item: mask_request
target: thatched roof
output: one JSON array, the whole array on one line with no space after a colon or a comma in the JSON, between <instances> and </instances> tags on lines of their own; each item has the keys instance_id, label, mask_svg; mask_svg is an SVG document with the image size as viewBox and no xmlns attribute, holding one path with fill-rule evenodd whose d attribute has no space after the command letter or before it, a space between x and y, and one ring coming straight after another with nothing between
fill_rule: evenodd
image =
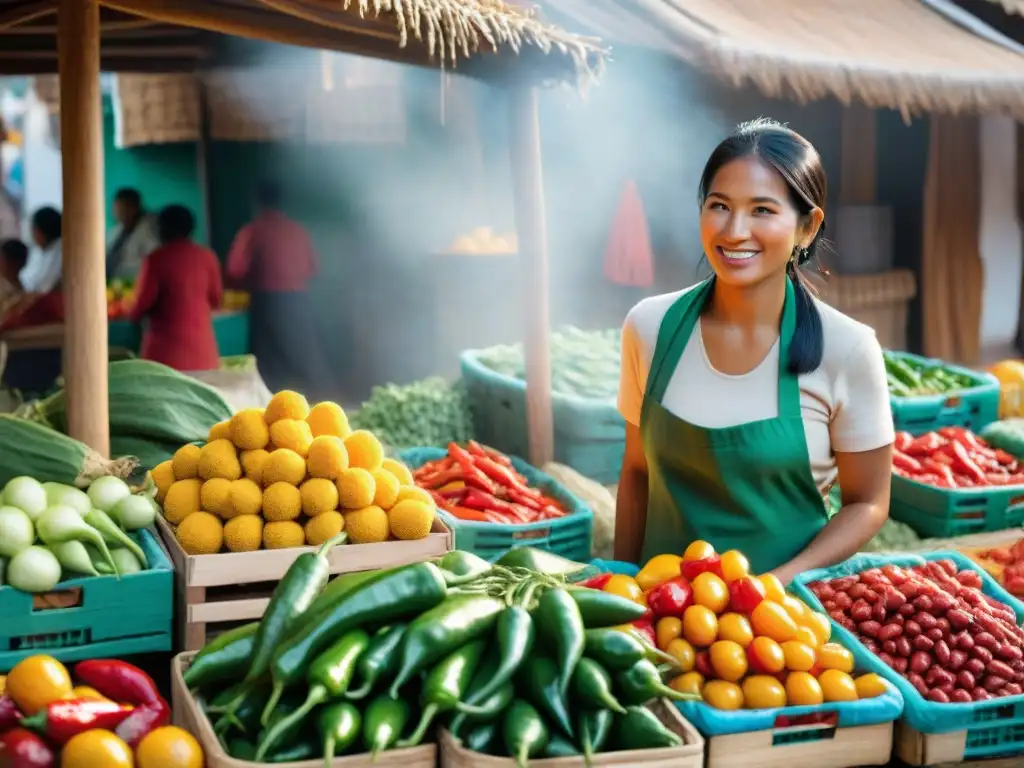
<instances>
[{"instance_id":1,"label":"thatched roof","mask_svg":"<svg viewBox=\"0 0 1024 768\"><path fill-rule=\"evenodd\" d=\"M905 115L927 112L1008 113L1024 119L1024 55L1012 43L978 22L970 28L947 17L935 0L649 0L543 0L547 6L589 32L601 35L614 44L653 48L685 60L740 85L749 82L768 95L806 101L832 96L845 103L860 101L872 107L898 109ZM1024 0L1001 0L1005 3L1024 7Z\"/></svg>"},{"instance_id":2,"label":"thatched roof","mask_svg":"<svg viewBox=\"0 0 1024 768\"><path fill-rule=\"evenodd\" d=\"M1013 13L1024 16L1024 0L987 0L990 2L1000 5L1008 13Z\"/></svg>"},{"instance_id":3,"label":"thatched roof","mask_svg":"<svg viewBox=\"0 0 1024 768\"><path fill-rule=\"evenodd\" d=\"M171 71L216 55L219 36L227 35L307 47L349 52L431 67L455 67L467 74L485 77L502 77L525 70L531 79L586 79L599 69L606 53L596 39L574 35L537 18L532 11L497 0L101 0L103 29L102 63L107 70ZM39 73L55 71L56 0L0 0L0 73Z\"/></svg>"}]
</instances>

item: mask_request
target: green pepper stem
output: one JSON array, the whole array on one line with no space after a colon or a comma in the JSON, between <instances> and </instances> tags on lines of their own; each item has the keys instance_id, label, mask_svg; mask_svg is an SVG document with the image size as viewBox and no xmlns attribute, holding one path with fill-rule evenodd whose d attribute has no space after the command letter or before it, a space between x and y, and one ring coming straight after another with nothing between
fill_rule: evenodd
<instances>
[{"instance_id":1,"label":"green pepper stem","mask_svg":"<svg viewBox=\"0 0 1024 768\"><path fill-rule=\"evenodd\" d=\"M345 698L351 700L359 700L365 698L373 690L373 681L367 680L362 683L358 688L348 690L345 694Z\"/></svg>"},{"instance_id":2,"label":"green pepper stem","mask_svg":"<svg viewBox=\"0 0 1024 768\"><path fill-rule=\"evenodd\" d=\"M324 768L331 768L333 762L336 740L332 734L328 734L324 740Z\"/></svg>"},{"instance_id":3,"label":"green pepper stem","mask_svg":"<svg viewBox=\"0 0 1024 768\"><path fill-rule=\"evenodd\" d=\"M327 689L321 685L312 685L306 699L303 704L292 713L283 718L272 727L261 740L258 746L255 761L259 764L263 759L270 750L293 725L303 719L317 706L326 700L328 693Z\"/></svg>"},{"instance_id":4,"label":"green pepper stem","mask_svg":"<svg viewBox=\"0 0 1024 768\"><path fill-rule=\"evenodd\" d=\"M465 715L486 715L490 714L490 709L485 707L469 704L462 702L458 702L454 709L459 713Z\"/></svg>"},{"instance_id":5,"label":"green pepper stem","mask_svg":"<svg viewBox=\"0 0 1024 768\"><path fill-rule=\"evenodd\" d=\"M604 690L597 694L596 697L604 706L607 709L618 714L623 715L627 714L627 710L615 697L610 691ZM675 693L674 689L668 688L671 690Z\"/></svg>"},{"instance_id":6,"label":"green pepper stem","mask_svg":"<svg viewBox=\"0 0 1024 768\"><path fill-rule=\"evenodd\" d=\"M650 688L659 695L677 701L698 701L703 699L699 694L685 693L677 691L662 683L658 682L652 682Z\"/></svg>"},{"instance_id":7,"label":"green pepper stem","mask_svg":"<svg viewBox=\"0 0 1024 768\"><path fill-rule=\"evenodd\" d=\"M347 540L348 534L343 531L322 544L317 553L318 557L325 557L330 550L335 546L343 543Z\"/></svg>"},{"instance_id":8,"label":"green pepper stem","mask_svg":"<svg viewBox=\"0 0 1024 768\"><path fill-rule=\"evenodd\" d=\"M517 750L516 761L518 768L526 768L528 764L529 760L530 744L524 739Z\"/></svg>"},{"instance_id":9,"label":"green pepper stem","mask_svg":"<svg viewBox=\"0 0 1024 768\"><path fill-rule=\"evenodd\" d=\"M431 703L426 705L423 709L420 720L413 732L409 737L396 743L396 748L402 748L418 746L425 736L435 717L438 712L437 704Z\"/></svg>"},{"instance_id":10,"label":"green pepper stem","mask_svg":"<svg viewBox=\"0 0 1024 768\"><path fill-rule=\"evenodd\" d=\"M260 722L263 727L266 727L285 690L285 684L281 681L274 681L272 685L272 690L267 703L262 713Z\"/></svg>"}]
</instances>

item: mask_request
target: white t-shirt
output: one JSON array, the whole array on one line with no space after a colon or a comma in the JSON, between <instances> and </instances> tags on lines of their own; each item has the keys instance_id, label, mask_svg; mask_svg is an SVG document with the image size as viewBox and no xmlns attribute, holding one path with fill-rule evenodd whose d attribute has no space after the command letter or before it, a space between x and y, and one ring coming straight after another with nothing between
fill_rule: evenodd
<instances>
[{"instance_id":1,"label":"white t-shirt","mask_svg":"<svg viewBox=\"0 0 1024 768\"><path fill-rule=\"evenodd\" d=\"M25 293L47 293L53 290L60 281L62 273L62 260L61 239L52 242L45 250L35 249L31 251L27 262L18 275Z\"/></svg>"},{"instance_id":2,"label":"white t-shirt","mask_svg":"<svg viewBox=\"0 0 1024 768\"><path fill-rule=\"evenodd\" d=\"M873 330L814 298L822 322L823 336L823 360L815 372L799 375L800 400L811 468L817 486L824 492L836 481L837 473L834 452L864 452L890 444L895 439L882 351ZM698 322L666 389L661 405L677 417L703 428L722 428L778 416L779 341L755 369L744 375L728 375L715 370L707 357ZM628 313L623 326L619 410L626 421L639 426L643 397L660 327L666 312L684 291L645 298Z\"/></svg>"}]
</instances>

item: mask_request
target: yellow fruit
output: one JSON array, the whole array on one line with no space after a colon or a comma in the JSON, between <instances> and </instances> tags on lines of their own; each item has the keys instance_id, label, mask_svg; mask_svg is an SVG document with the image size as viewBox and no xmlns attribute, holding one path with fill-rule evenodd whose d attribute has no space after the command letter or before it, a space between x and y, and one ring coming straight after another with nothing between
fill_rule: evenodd
<instances>
[{"instance_id":1,"label":"yellow fruit","mask_svg":"<svg viewBox=\"0 0 1024 768\"><path fill-rule=\"evenodd\" d=\"M819 645L827 643L829 641L831 633L831 625L827 616L823 613L811 611L807 617L805 626L812 630L817 639Z\"/></svg>"},{"instance_id":2,"label":"yellow fruit","mask_svg":"<svg viewBox=\"0 0 1024 768\"><path fill-rule=\"evenodd\" d=\"M705 572L698 575L691 583L693 594L694 603L708 608L718 614L724 611L728 605L730 598L728 588L724 580L712 572Z\"/></svg>"},{"instance_id":3,"label":"yellow fruit","mask_svg":"<svg viewBox=\"0 0 1024 768\"><path fill-rule=\"evenodd\" d=\"M794 640L781 643L787 669L791 671L809 671L814 667L816 660L815 649L811 646Z\"/></svg>"},{"instance_id":4,"label":"yellow fruit","mask_svg":"<svg viewBox=\"0 0 1024 768\"><path fill-rule=\"evenodd\" d=\"M257 483L262 483L262 478L264 467L271 453L264 449L254 449L240 452L240 461L243 471L245 477Z\"/></svg>"},{"instance_id":5,"label":"yellow fruit","mask_svg":"<svg viewBox=\"0 0 1024 768\"><path fill-rule=\"evenodd\" d=\"M207 438L207 442L212 442L219 439L231 439L231 427L230 429L231 420L229 419L214 425L209 431Z\"/></svg>"},{"instance_id":6,"label":"yellow fruit","mask_svg":"<svg viewBox=\"0 0 1024 768\"><path fill-rule=\"evenodd\" d=\"M264 525L263 519L258 515L247 514L234 517L225 524L223 533L225 547L231 552L248 552L260 549Z\"/></svg>"},{"instance_id":7,"label":"yellow fruit","mask_svg":"<svg viewBox=\"0 0 1024 768\"><path fill-rule=\"evenodd\" d=\"M396 503L407 500L412 500L421 501L431 506L436 506L433 498L426 490L414 485L403 485L400 488L396 499Z\"/></svg>"},{"instance_id":8,"label":"yellow fruit","mask_svg":"<svg viewBox=\"0 0 1024 768\"><path fill-rule=\"evenodd\" d=\"M749 620L743 615L736 613L726 613L718 618L718 639L732 641L745 648L753 642L753 632Z\"/></svg>"},{"instance_id":9,"label":"yellow fruit","mask_svg":"<svg viewBox=\"0 0 1024 768\"><path fill-rule=\"evenodd\" d=\"M816 648L821 644L815 632L811 627L804 625L797 626L797 631L794 640L812 648Z\"/></svg>"},{"instance_id":10,"label":"yellow fruit","mask_svg":"<svg viewBox=\"0 0 1024 768\"><path fill-rule=\"evenodd\" d=\"M172 525L179 525L190 515L200 510L201 506L201 482L197 479L185 479L176 481L169 488L163 504L164 518Z\"/></svg>"},{"instance_id":11,"label":"yellow fruit","mask_svg":"<svg viewBox=\"0 0 1024 768\"><path fill-rule=\"evenodd\" d=\"M174 473L172 460L168 460L159 464L151 470L150 474L157 489L156 500L160 503L162 503L170 486L174 483L176 479Z\"/></svg>"},{"instance_id":12,"label":"yellow fruit","mask_svg":"<svg viewBox=\"0 0 1024 768\"><path fill-rule=\"evenodd\" d=\"M740 710L743 706L744 702L742 690L735 683L722 680L711 680L703 686L702 694L705 702L709 705L718 709L729 711Z\"/></svg>"},{"instance_id":13,"label":"yellow fruit","mask_svg":"<svg viewBox=\"0 0 1024 768\"><path fill-rule=\"evenodd\" d=\"M778 708L786 706L787 698L784 686L774 677L767 675L753 675L746 678L742 684L742 691L746 708L752 709L767 709Z\"/></svg>"},{"instance_id":14,"label":"yellow fruit","mask_svg":"<svg viewBox=\"0 0 1024 768\"><path fill-rule=\"evenodd\" d=\"M844 647L836 643L827 643L820 646L816 651L818 667L827 670L833 669L849 674L853 672L854 666L854 659L852 653Z\"/></svg>"},{"instance_id":15,"label":"yellow fruit","mask_svg":"<svg viewBox=\"0 0 1024 768\"><path fill-rule=\"evenodd\" d=\"M78 734L70 739L61 751L61 768L132 768L135 764L132 752L129 746L112 732L101 729L91 729Z\"/></svg>"},{"instance_id":16,"label":"yellow fruit","mask_svg":"<svg viewBox=\"0 0 1024 768\"><path fill-rule=\"evenodd\" d=\"M726 582L731 582L746 577L749 573L749 563L746 557L742 553L737 550L729 550L721 555L720 564L723 577Z\"/></svg>"},{"instance_id":17,"label":"yellow fruit","mask_svg":"<svg viewBox=\"0 0 1024 768\"><path fill-rule=\"evenodd\" d=\"M6 683L7 675L0 675L0 697L4 694L6 690Z\"/></svg>"},{"instance_id":18,"label":"yellow fruit","mask_svg":"<svg viewBox=\"0 0 1024 768\"><path fill-rule=\"evenodd\" d=\"M856 701L858 697L855 682L849 674L836 669L827 669L819 675L818 680L825 702Z\"/></svg>"},{"instance_id":19,"label":"yellow fruit","mask_svg":"<svg viewBox=\"0 0 1024 768\"><path fill-rule=\"evenodd\" d=\"M217 517L207 512L200 511L189 515L178 527L176 532L177 538L183 550L190 555L202 555L219 553L223 545L223 525Z\"/></svg>"},{"instance_id":20,"label":"yellow fruit","mask_svg":"<svg viewBox=\"0 0 1024 768\"><path fill-rule=\"evenodd\" d=\"M348 454L350 467L361 468L371 471L378 469L382 466L384 455L383 447L374 435L366 430L356 430L343 440Z\"/></svg>"},{"instance_id":21,"label":"yellow fruit","mask_svg":"<svg viewBox=\"0 0 1024 768\"><path fill-rule=\"evenodd\" d=\"M75 686L71 693L70 698L75 699L90 699L107 701L109 699L94 689L88 686Z\"/></svg>"},{"instance_id":22,"label":"yellow fruit","mask_svg":"<svg viewBox=\"0 0 1024 768\"><path fill-rule=\"evenodd\" d=\"M316 404L311 408L306 420L314 437L327 435L344 439L352 432L346 415L343 409L336 403L326 401Z\"/></svg>"},{"instance_id":23,"label":"yellow fruit","mask_svg":"<svg viewBox=\"0 0 1024 768\"><path fill-rule=\"evenodd\" d=\"M709 659L712 667L719 678L731 682L739 682L747 672L748 662L746 654L742 646L732 641L719 640L712 644L709 650Z\"/></svg>"},{"instance_id":24,"label":"yellow fruit","mask_svg":"<svg viewBox=\"0 0 1024 768\"><path fill-rule=\"evenodd\" d=\"M709 558L716 554L714 547L709 542L702 540L695 540L689 544L683 554L682 559L685 562L693 562Z\"/></svg>"},{"instance_id":25,"label":"yellow fruit","mask_svg":"<svg viewBox=\"0 0 1024 768\"><path fill-rule=\"evenodd\" d=\"M302 512L309 517L315 517L323 513L335 510L338 505L339 496L335 483L323 478L312 478L301 484L300 491Z\"/></svg>"},{"instance_id":26,"label":"yellow fruit","mask_svg":"<svg viewBox=\"0 0 1024 768\"><path fill-rule=\"evenodd\" d=\"M682 636L682 622L681 618L672 616L666 616L659 619L655 626L656 647L664 651L670 642Z\"/></svg>"},{"instance_id":27,"label":"yellow fruit","mask_svg":"<svg viewBox=\"0 0 1024 768\"><path fill-rule=\"evenodd\" d=\"M690 671L673 678L669 684L672 689L678 692L699 695L701 695L705 683L703 675L694 671Z\"/></svg>"},{"instance_id":28,"label":"yellow fruit","mask_svg":"<svg viewBox=\"0 0 1024 768\"><path fill-rule=\"evenodd\" d=\"M221 478L215 478L205 481L201 488L201 506L202 510L219 516L224 519L230 519L234 513L231 501L231 490L233 481Z\"/></svg>"},{"instance_id":29,"label":"yellow fruit","mask_svg":"<svg viewBox=\"0 0 1024 768\"><path fill-rule=\"evenodd\" d=\"M262 409L252 408L239 411L232 418L230 422L230 440L239 450L253 450L266 448L270 440L270 434Z\"/></svg>"},{"instance_id":30,"label":"yellow fruit","mask_svg":"<svg viewBox=\"0 0 1024 768\"><path fill-rule=\"evenodd\" d=\"M266 488L263 493L262 513L267 522L275 522L295 520L302 511L302 500L300 490L294 486L284 482L277 482Z\"/></svg>"},{"instance_id":31,"label":"yellow fruit","mask_svg":"<svg viewBox=\"0 0 1024 768\"><path fill-rule=\"evenodd\" d=\"M378 506L369 505L364 508L346 512L344 516L344 527L349 537L348 542L354 544L385 542L389 535L389 521L388 514Z\"/></svg>"},{"instance_id":32,"label":"yellow fruit","mask_svg":"<svg viewBox=\"0 0 1024 768\"><path fill-rule=\"evenodd\" d=\"M785 610L798 625L805 623L811 612L809 608L800 599L787 595L781 603Z\"/></svg>"},{"instance_id":33,"label":"yellow fruit","mask_svg":"<svg viewBox=\"0 0 1024 768\"><path fill-rule=\"evenodd\" d=\"M669 580L679 576L682 560L681 556L670 554L660 554L651 558L637 574L636 581L645 592L656 587Z\"/></svg>"},{"instance_id":34,"label":"yellow fruit","mask_svg":"<svg viewBox=\"0 0 1024 768\"><path fill-rule=\"evenodd\" d=\"M18 662L8 674L6 682L6 693L26 716L34 715L49 703L67 698L73 687L67 669L53 657L45 655L32 655Z\"/></svg>"},{"instance_id":35,"label":"yellow fruit","mask_svg":"<svg viewBox=\"0 0 1024 768\"><path fill-rule=\"evenodd\" d=\"M372 503L386 510L390 509L395 505L400 487L399 481L393 474L382 468L371 472L375 483L375 494Z\"/></svg>"},{"instance_id":36,"label":"yellow fruit","mask_svg":"<svg viewBox=\"0 0 1024 768\"><path fill-rule=\"evenodd\" d=\"M387 514L391 534L396 538L402 540L413 540L425 538L430 532L433 526L435 515L434 507L414 500L407 500L394 505Z\"/></svg>"},{"instance_id":37,"label":"yellow fruit","mask_svg":"<svg viewBox=\"0 0 1024 768\"><path fill-rule=\"evenodd\" d=\"M781 603L786 596L785 589L780 580L773 574L768 573L758 577L765 590L765 598L776 602Z\"/></svg>"},{"instance_id":38,"label":"yellow fruit","mask_svg":"<svg viewBox=\"0 0 1024 768\"><path fill-rule=\"evenodd\" d=\"M319 546L340 533L344 528L344 519L341 513L334 511L327 511L307 521L304 527L306 544L313 546Z\"/></svg>"},{"instance_id":39,"label":"yellow fruit","mask_svg":"<svg viewBox=\"0 0 1024 768\"><path fill-rule=\"evenodd\" d=\"M314 438L310 445L306 461L308 472L311 477L335 480L348 468L348 455L343 442L340 438L327 435L321 435Z\"/></svg>"},{"instance_id":40,"label":"yellow fruit","mask_svg":"<svg viewBox=\"0 0 1024 768\"><path fill-rule=\"evenodd\" d=\"M792 706L813 706L820 705L824 700L822 688L816 679L809 672L791 672L786 679L786 692L788 704Z\"/></svg>"},{"instance_id":41,"label":"yellow fruit","mask_svg":"<svg viewBox=\"0 0 1024 768\"><path fill-rule=\"evenodd\" d=\"M716 614L707 607L699 605L691 605L685 611L683 617L683 637L694 646L705 648L715 642L718 630L718 623Z\"/></svg>"},{"instance_id":42,"label":"yellow fruit","mask_svg":"<svg viewBox=\"0 0 1024 768\"><path fill-rule=\"evenodd\" d=\"M389 458L385 458L382 463L381 468L389 472L396 477L401 485L414 485L414 479L410 470L401 462L395 459Z\"/></svg>"},{"instance_id":43,"label":"yellow fruit","mask_svg":"<svg viewBox=\"0 0 1024 768\"><path fill-rule=\"evenodd\" d=\"M201 450L197 445L188 444L183 446L177 450L172 458L172 467L175 479L180 480L192 479L197 477L197 467Z\"/></svg>"},{"instance_id":44,"label":"yellow fruit","mask_svg":"<svg viewBox=\"0 0 1024 768\"><path fill-rule=\"evenodd\" d=\"M263 541L265 549L278 549L300 547L305 544L305 535L301 526L293 520L266 523L263 530Z\"/></svg>"},{"instance_id":45,"label":"yellow fruit","mask_svg":"<svg viewBox=\"0 0 1024 768\"><path fill-rule=\"evenodd\" d=\"M855 679L855 685L858 698L863 699L878 697L886 693L887 689L885 682L880 676L874 673L867 673Z\"/></svg>"},{"instance_id":46,"label":"yellow fruit","mask_svg":"<svg viewBox=\"0 0 1024 768\"><path fill-rule=\"evenodd\" d=\"M341 473L336 483L339 496L339 505L345 509L359 509L371 505L375 494L375 480L368 470L360 468L350 468Z\"/></svg>"},{"instance_id":47,"label":"yellow fruit","mask_svg":"<svg viewBox=\"0 0 1024 768\"><path fill-rule=\"evenodd\" d=\"M236 448L230 440L217 440L205 445L201 450L197 468L199 477L204 480L216 478L223 478L229 480L235 480L241 478L242 472Z\"/></svg>"},{"instance_id":48,"label":"yellow fruit","mask_svg":"<svg viewBox=\"0 0 1024 768\"><path fill-rule=\"evenodd\" d=\"M295 391L283 390L273 396L266 407L264 417L267 424L271 426L275 423L282 420L305 420L310 412L309 406L305 397Z\"/></svg>"},{"instance_id":49,"label":"yellow fruit","mask_svg":"<svg viewBox=\"0 0 1024 768\"><path fill-rule=\"evenodd\" d=\"M257 483L247 477L231 482L230 499L232 510L232 516L247 516L258 515L262 509L263 497L263 491Z\"/></svg>"},{"instance_id":50,"label":"yellow fruit","mask_svg":"<svg viewBox=\"0 0 1024 768\"><path fill-rule=\"evenodd\" d=\"M292 419L283 419L273 423L270 427L271 444L278 449L285 448L291 450L305 458L307 455L313 439L309 426L306 422Z\"/></svg>"},{"instance_id":51,"label":"yellow fruit","mask_svg":"<svg viewBox=\"0 0 1024 768\"><path fill-rule=\"evenodd\" d=\"M166 726L157 729L146 735L138 745L136 749L137 768L204 768L204 753L199 743L189 732L174 726Z\"/></svg>"},{"instance_id":52,"label":"yellow fruit","mask_svg":"<svg viewBox=\"0 0 1024 768\"><path fill-rule=\"evenodd\" d=\"M751 623L756 635L769 637L777 642L782 643L793 639L796 635L797 625L782 605L766 599L760 602L751 613Z\"/></svg>"},{"instance_id":53,"label":"yellow fruit","mask_svg":"<svg viewBox=\"0 0 1024 768\"><path fill-rule=\"evenodd\" d=\"M667 653L674 657L678 663L680 672L685 673L693 670L695 662L696 652L694 648L689 642L679 637L669 641L664 649Z\"/></svg>"},{"instance_id":54,"label":"yellow fruit","mask_svg":"<svg viewBox=\"0 0 1024 768\"><path fill-rule=\"evenodd\" d=\"M263 486L268 487L278 482L282 482L297 486L301 484L306 475L306 462L301 455L294 451L286 448L279 448L270 453L264 465L261 480Z\"/></svg>"}]
</instances>

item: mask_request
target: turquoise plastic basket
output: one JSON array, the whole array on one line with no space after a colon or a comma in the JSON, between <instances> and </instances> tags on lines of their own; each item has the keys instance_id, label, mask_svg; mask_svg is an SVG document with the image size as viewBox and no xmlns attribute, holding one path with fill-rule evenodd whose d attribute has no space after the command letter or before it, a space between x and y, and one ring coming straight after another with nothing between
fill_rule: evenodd
<instances>
[{"instance_id":1,"label":"turquoise plastic basket","mask_svg":"<svg viewBox=\"0 0 1024 768\"><path fill-rule=\"evenodd\" d=\"M962 426L976 432L998 418L1000 395L1000 383L994 376L969 369L947 364L942 361L901 352L889 352L897 358L933 365L941 365L951 372L968 377L976 383L974 387L949 394L903 397L889 396L895 429L918 435L947 426Z\"/></svg>"},{"instance_id":2,"label":"turquoise plastic basket","mask_svg":"<svg viewBox=\"0 0 1024 768\"><path fill-rule=\"evenodd\" d=\"M0 672L7 672L24 657L43 652L65 662L94 658L117 658L133 654L170 651L172 647L173 613L173 567L152 532L145 530L133 535L144 551L151 567L146 571L117 578L113 576L85 577L63 581L47 594L66 593L73 596L80 591L75 607L47 609L34 607L33 596L9 586L0 587Z\"/></svg>"},{"instance_id":3,"label":"turquoise plastic basket","mask_svg":"<svg viewBox=\"0 0 1024 768\"><path fill-rule=\"evenodd\" d=\"M922 733L931 734L967 730L964 760L1024 754L1024 695L983 702L941 704L927 701L902 677L865 648L853 634L832 621L834 639L853 651L857 666L877 673L896 686L904 697L904 718L911 727ZM991 577L965 556L956 551L929 553L925 555L857 555L833 567L805 572L795 579L790 588L809 605L822 610L821 603L807 587L808 583L860 573L867 569L889 565L912 567L928 561L947 559L954 561L959 569L970 569L981 575L983 592L1005 604L1013 610L1019 623L1024 622L1024 604L1010 595Z\"/></svg>"},{"instance_id":4,"label":"turquoise plastic basket","mask_svg":"<svg viewBox=\"0 0 1024 768\"><path fill-rule=\"evenodd\" d=\"M891 488L890 515L895 520L908 524L923 538L952 538L970 534L1004 530L1024 525L1024 486L992 487L953 489L938 488L893 474Z\"/></svg>"},{"instance_id":5,"label":"turquoise plastic basket","mask_svg":"<svg viewBox=\"0 0 1024 768\"><path fill-rule=\"evenodd\" d=\"M229 357L249 354L250 349L249 334L249 312L225 312L214 316L213 324L220 357Z\"/></svg>"},{"instance_id":6,"label":"turquoise plastic basket","mask_svg":"<svg viewBox=\"0 0 1024 768\"><path fill-rule=\"evenodd\" d=\"M511 549L521 546L529 546L547 550L572 560L585 562L591 555L593 524L593 513L582 501L554 479L513 455L512 461L516 470L526 478L529 484L562 503L570 512L562 518L525 524L500 524L459 520L439 509L439 513L453 533L455 548L475 554L493 562ZM408 466L415 469L430 461L442 458L448 453L443 449L424 447L399 452L398 458Z\"/></svg>"},{"instance_id":7,"label":"turquoise plastic basket","mask_svg":"<svg viewBox=\"0 0 1024 768\"><path fill-rule=\"evenodd\" d=\"M613 401L590 400L554 393L552 399L555 439L555 460L576 470L585 476L606 484L617 482L625 450L625 422ZM478 352L470 350L460 354L460 366L467 393L477 439L510 455L524 456L529 454L526 401L526 383L520 379L499 374L483 365L478 358Z\"/></svg>"}]
</instances>

